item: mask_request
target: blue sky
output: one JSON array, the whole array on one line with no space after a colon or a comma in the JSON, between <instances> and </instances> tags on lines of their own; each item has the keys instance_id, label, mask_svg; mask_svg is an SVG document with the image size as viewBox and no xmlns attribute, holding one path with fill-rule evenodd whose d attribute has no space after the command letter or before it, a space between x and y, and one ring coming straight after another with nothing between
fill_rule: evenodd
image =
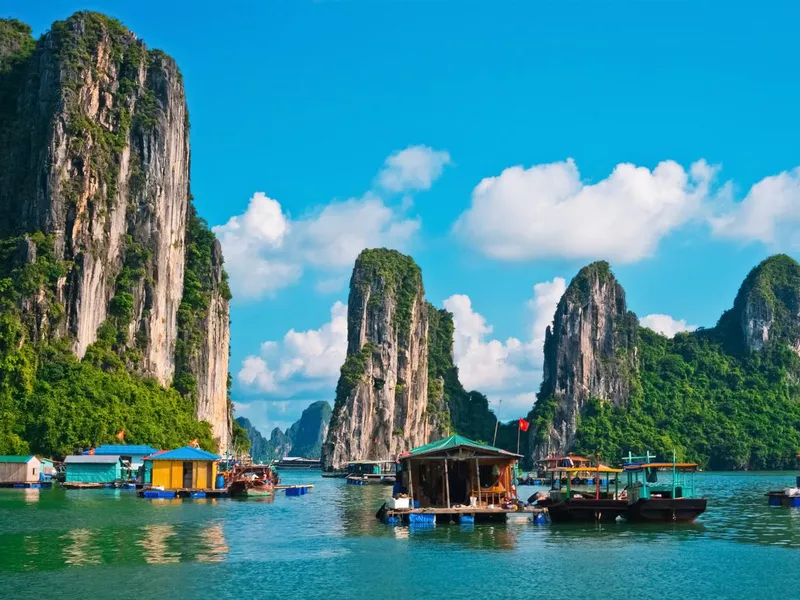
<instances>
[{"instance_id":1,"label":"blue sky","mask_svg":"<svg viewBox=\"0 0 800 600\"><path fill-rule=\"evenodd\" d=\"M668 332L683 323L710 327L732 300L747 271L769 254L782 250L797 257L797 227L800 216L800 132L795 30L800 8L794 3L651 1L643 2L293 1L249 3L145 2L0 2L0 13L29 22L37 35L76 10L88 8L119 18L149 45L174 55L184 75L191 117L192 189L199 211L222 237L236 292L232 310L232 370L236 408L264 429L288 426L311 400L332 399L343 344L342 316L350 265L360 245L390 245L411 253L422 267L428 299L457 313L457 358L470 384L489 394L505 419L524 415L539 384L542 333L561 289L582 265L600 257L609 259L637 315L669 315L647 322Z\"/></svg>"}]
</instances>

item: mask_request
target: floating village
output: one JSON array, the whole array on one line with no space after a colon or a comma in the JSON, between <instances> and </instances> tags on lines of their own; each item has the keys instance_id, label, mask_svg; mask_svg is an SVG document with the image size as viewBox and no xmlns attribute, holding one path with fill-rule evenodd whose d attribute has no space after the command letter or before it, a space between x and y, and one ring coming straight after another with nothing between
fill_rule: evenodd
<instances>
[{"instance_id":1,"label":"floating village","mask_svg":"<svg viewBox=\"0 0 800 600\"><path fill-rule=\"evenodd\" d=\"M315 487L313 483L282 485L280 471L300 471L326 478L340 478L353 486L382 485L393 487L391 496L378 508L375 517L385 525L431 525L452 523L503 522L511 515L523 515L534 523L612 523L617 521L674 523L693 522L707 509L707 499L698 494L695 485L698 464L678 461L674 455L667 462L647 452L640 456L629 454L621 458L618 466L609 466L594 458L572 454L548 457L537 462L532 473L519 472L520 455L457 435L452 435L400 454L395 460L352 461L341 471L323 472L318 458L288 457L265 464L255 464L247 456L223 457L201 449L195 443L168 451L144 445L106 444L66 457L61 461L32 455L0 457L0 487L22 489L60 487L71 490L122 489L138 495L142 500L225 498L266 498L282 492L287 496L304 496ZM800 474L792 486L764 492L769 506L800 508ZM527 498L521 497L521 488L535 489Z\"/></svg>"}]
</instances>

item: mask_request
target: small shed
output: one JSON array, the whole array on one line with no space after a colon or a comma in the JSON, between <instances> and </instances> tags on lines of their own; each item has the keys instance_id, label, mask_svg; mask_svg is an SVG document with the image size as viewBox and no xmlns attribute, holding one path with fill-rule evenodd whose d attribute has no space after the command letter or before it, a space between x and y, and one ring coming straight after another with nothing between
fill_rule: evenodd
<instances>
[{"instance_id":1,"label":"small shed","mask_svg":"<svg viewBox=\"0 0 800 600\"><path fill-rule=\"evenodd\" d=\"M158 452L158 449L145 445L113 444L104 444L94 450L94 456L119 456L121 462L122 476L123 479L135 479L143 466L145 457L146 457ZM83 453L88 454L89 450Z\"/></svg>"},{"instance_id":2,"label":"small shed","mask_svg":"<svg viewBox=\"0 0 800 600\"><path fill-rule=\"evenodd\" d=\"M41 467L41 474L40 479L43 481L50 481L55 473L54 461L48 458L38 457L40 461Z\"/></svg>"},{"instance_id":3,"label":"small shed","mask_svg":"<svg viewBox=\"0 0 800 600\"><path fill-rule=\"evenodd\" d=\"M119 456L111 455L99 455L75 455L67 456L64 462L66 470L65 483L111 483L121 479L121 465Z\"/></svg>"},{"instance_id":4,"label":"small shed","mask_svg":"<svg viewBox=\"0 0 800 600\"><path fill-rule=\"evenodd\" d=\"M414 449L400 456L402 470L399 485L412 499L418 501L421 508L450 508L455 505L481 507L494 506L502 502L516 500L516 490L513 484L512 470L520 455L465 438L458 434Z\"/></svg>"},{"instance_id":5,"label":"small shed","mask_svg":"<svg viewBox=\"0 0 800 600\"><path fill-rule=\"evenodd\" d=\"M146 462L152 464L150 482L153 487L162 486L168 490L213 490L217 471L217 462L221 457L207 451L189 446L174 450L157 453L146 458ZM147 464L144 470L148 470Z\"/></svg>"},{"instance_id":6,"label":"small shed","mask_svg":"<svg viewBox=\"0 0 800 600\"><path fill-rule=\"evenodd\" d=\"M0 457L0 483L31 483L40 481L41 465L39 459L31 455L20 456L12 455L4 455Z\"/></svg>"}]
</instances>

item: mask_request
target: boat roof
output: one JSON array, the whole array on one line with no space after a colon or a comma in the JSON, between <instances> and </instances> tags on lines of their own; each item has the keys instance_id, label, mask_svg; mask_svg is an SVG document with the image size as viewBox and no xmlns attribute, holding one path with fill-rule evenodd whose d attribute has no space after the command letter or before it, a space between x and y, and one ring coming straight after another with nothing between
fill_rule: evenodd
<instances>
[{"instance_id":1,"label":"boat roof","mask_svg":"<svg viewBox=\"0 0 800 600\"><path fill-rule=\"evenodd\" d=\"M146 457L151 460L161 460L212 461L220 460L220 456L192 446L186 446L173 450L161 452Z\"/></svg>"},{"instance_id":2,"label":"boat roof","mask_svg":"<svg viewBox=\"0 0 800 600\"><path fill-rule=\"evenodd\" d=\"M390 460L359 460L357 461L352 461L348 462L348 465L365 464L374 464L372 465L379 464L377 465L384 464L391 464L396 461Z\"/></svg>"},{"instance_id":3,"label":"boat roof","mask_svg":"<svg viewBox=\"0 0 800 600\"><path fill-rule=\"evenodd\" d=\"M121 456L105 455L89 455L84 454L80 455L71 455L66 457L64 462L67 464L113 464L119 462Z\"/></svg>"},{"instance_id":4,"label":"boat roof","mask_svg":"<svg viewBox=\"0 0 800 600\"><path fill-rule=\"evenodd\" d=\"M521 458L521 455L512 453L499 448L471 440L460 435L456 434L413 449L409 452L400 455L402 458L417 457L435 454L449 450L463 447L481 450L509 458Z\"/></svg>"},{"instance_id":5,"label":"boat roof","mask_svg":"<svg viewBox=\"0 0 800 600\"><path fill-rule=\"evenodd\" d=\"M567 467L557 470L569 473L621 473L624 471L621 469L613 468L605 465L599 465L601 466L583 467Z\"/></svg>"},{"instance_id":6,"label":"boat roof","mask_svg":"<svg viewBox=\"0 0 800 600\"><path fill-rule=\"evenodd\" d=\"M26 463L35 457L32 455L0 455L0 463Z\"/></svg>"},{"instance_id":7,"label":"boat roof","mask_svg":"<svg viewBox=\"0 0 800 600\"><path fill-rule=\"evenodd\" d=\"M680 463L662 462L660 463L631 463L623 465L624 470L640 470L646 468L672 468L674 467L678 469L696 469L699 465L696 463Z\"/></svg>"}]
</instances>

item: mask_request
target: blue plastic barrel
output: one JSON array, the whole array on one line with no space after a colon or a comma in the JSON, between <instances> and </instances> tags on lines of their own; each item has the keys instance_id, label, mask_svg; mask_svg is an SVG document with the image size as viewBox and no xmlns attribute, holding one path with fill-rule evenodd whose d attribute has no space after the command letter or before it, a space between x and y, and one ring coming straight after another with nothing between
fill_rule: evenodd
<instances>
[{"instance_id":1,"label":"blue plastic barrel","mask_svg":"<svg viewBox=\"0 0 800 600\"><path fill-rule=\"evenodd\" d=\"M217 475L216 480L215 489L224 489L225 485L225 480L224 476L220 474L221 475Z\"/></svg>"}]
</instances>

